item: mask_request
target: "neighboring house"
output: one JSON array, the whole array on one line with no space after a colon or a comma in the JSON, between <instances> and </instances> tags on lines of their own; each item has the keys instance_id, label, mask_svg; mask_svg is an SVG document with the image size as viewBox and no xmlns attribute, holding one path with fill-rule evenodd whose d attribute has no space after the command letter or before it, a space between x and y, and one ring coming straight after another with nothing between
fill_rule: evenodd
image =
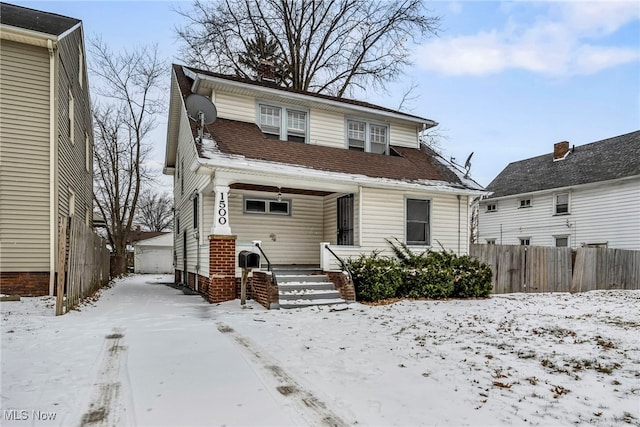
<instances>
[{"instance_id":1,"label":"neighboring house","mask_svg":"<svg viewBox=\"0 0 640 427\"><path fill-rule=\"evenodd\" d=\"M478 243L514 245L569 246L574 248L582 246L607 247L621 249L640 250L640 130L584 145L571 147L567 141L554 144L554 152L509 164L486 188L493 194L479 203L479 228Z\"/></svg>"},{"instance_id":2,"label":"neighboring house","mask_svg":"<svg viewBox=\"0 0 640 427\"><path fill-rule=\"evenodd\" d=\"M176 280L208 293L210 302L236 298L237 254L241 249L254 250L252 242L260 241L264 253L274 265L309 265L328 270L338 269L339 263L324 247L325 243L343 259L377 251L391 252L385 239L396 238L418 250L446 248L460 254L468 252L470 200L485 192L480 186L440 160L431 150L419 143L418 133L437 124L431 120L363 102L277 87L266 78L255 81L173 65L165 171L174 177ZM189 118L185 102L210 110L198 95L208 98L217 108L217 121L205 126L200 137L198 121ZM198 110L190 113L197 118Z\"/></svg>"},{"instance_id":3,"label":"neighboring house","mask_svg":"<svg viewBox=\"0 0 640 427\"><path fill-rule=\"evenodd\" d=\"M93 130L85 58L85 47L81 20L4 3L0 3L0 292L27 295L41 295L52 294L55 277L59 217L75 215L90 225L92 214L92 170Z\"/></svg>"},{"instance_id":4,"label":"neighboring house","mask_svg":"<svg viewBox=\"0 0 640 427\"><path fill-rule=\"evenodd\" d=\"M134 245L134 272L143 274L146 273L167 273L169 274L174 272L173 259L173 233L166 233L158 236L137 241Z\"/></svg>"}]
</instances>

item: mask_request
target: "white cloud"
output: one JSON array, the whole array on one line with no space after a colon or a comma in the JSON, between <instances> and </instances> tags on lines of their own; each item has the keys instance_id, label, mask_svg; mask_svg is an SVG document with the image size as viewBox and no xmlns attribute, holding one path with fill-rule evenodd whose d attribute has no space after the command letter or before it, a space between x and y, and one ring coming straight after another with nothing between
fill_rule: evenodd
<instances>
[{"instance_id":1,"label":"white cloud","mask_svg":"<svg viewBox=\"0 0 640 427\"><path fill-rule=\"evenodd\" d=\"M609 45L600 39L614 33L626 24L640 19L640 9L636 2L565 2L561 3L543 3L545 15L530 15L528 22L519 22L510 16L504 28L475 34L433 40L417 48L417 63L423 68L433 70L452 75L482 75L498 73L510 69L520 69L542 74L559 76L568 75L593 74L610 67L640 60L640 51L636 42L631 46ZM505 11L516 12L512 7ZM535 11L540 12L539 3Z\"/></svg>"}]
</instances>

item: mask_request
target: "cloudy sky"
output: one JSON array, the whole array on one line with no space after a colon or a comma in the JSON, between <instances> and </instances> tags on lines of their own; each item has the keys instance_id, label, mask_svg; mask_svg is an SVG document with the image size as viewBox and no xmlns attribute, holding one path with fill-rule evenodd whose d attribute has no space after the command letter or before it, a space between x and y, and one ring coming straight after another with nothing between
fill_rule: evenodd
<instances>
[{"instance_id":1,"label":"cloudy sky","mask_svg":"<svg viewBox=\"0 0 640 427\"><path fill-rule=\"evenodd\" d=\"M485 186L510 162L551 152L554 143L565 140L580 145L640 129L640 5L637 1L603 2L570 1L508 2L478 1L444 2L426 2L432 12L442 17L442 31L439 37L428 39L414 49L414 65L399 82L389 85L386 94L371 91L358 95L367 101L397 108L405 91L415 85L406 108L409 112L438 121L442 138L440 145L445 156L454 158L461 164L472 151L472 177ZM176 55L178 43L172 29L183 22L174 9L189 7L188 2L72 2L8 0L12 3L82 19L87 39L98 35L114 49L157 41L168 61L180 62ZM159 165L163 162L167 118L162 118L154 135L155 159Z\"/></svg>"}]
</instances>

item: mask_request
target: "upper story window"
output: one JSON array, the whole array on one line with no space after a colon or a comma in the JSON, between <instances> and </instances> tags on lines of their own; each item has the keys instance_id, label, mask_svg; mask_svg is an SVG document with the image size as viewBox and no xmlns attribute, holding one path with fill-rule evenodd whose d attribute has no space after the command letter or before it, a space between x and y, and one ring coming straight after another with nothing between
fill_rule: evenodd
<instances>
[{"instance_id":1,"label":"upper story window","mask_svg":"<svg viewBox=\"0 0 640 427\"><path fill-rule=\"evenodd\" d=\"M486 207L486 212L493 212L497 211L497 203L492 203L494 204L487 204Z\"/></svg>"},{"instance_id":2,"label":"upper story window","mask_svg":"<svg viewBox=\"0 0 640 427\"><path fill-rule=\"evenodd\" d=\"M530 197L525 199L520 199L519 202L519 207L522 208L527 208L532 206Z\"/></svg>"},{"instance_id":3,"label":"upper story window","mask_svg":"<svg viewBox=\"0 0 640 427\"><path fill-rule=\"evenodd\" d=\"M347 120L347 146L350 150L370 152L380 154L388 154L389 138L388 126L364 121L352 120Z\"/></svg>"},{"instance_id":4,"label":"upper story window","mask_svg":"<svg viewBox=\"0 0 640 427\"><path fill-rule=\"evenodd\" d=\"M569 214L569 193L560 193L554 195L554 212L556 215L565 214Z\"/></svg>"},{"instance_id":5,"label":"upper story window","mask_svg":"<svg viewBox=\"0 0 640 427\"><path fill-rule=\"evenodd\" d=\"M307 112L298 110L292 108L275 106L271 105L259 104L259 121L260 127L265 135L271 139L284 140L305 143L307 139Z\"/></svg>"}]
</instances>

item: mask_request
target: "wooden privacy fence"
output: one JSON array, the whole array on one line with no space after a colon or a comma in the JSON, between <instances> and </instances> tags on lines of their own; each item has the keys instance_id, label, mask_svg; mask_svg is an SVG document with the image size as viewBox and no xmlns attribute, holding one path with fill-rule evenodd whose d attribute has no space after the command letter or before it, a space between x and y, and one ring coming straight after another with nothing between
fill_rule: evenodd
<instances>
[{"instance_id":1,"label":"wooden privacy fence","mask_svg":"<svg viewBox=\"0 0 640 427\"><path fill-rule=\"evenodd\" d=\"M59 226L58 262L56 314L59 315L67 312L78 305L82 299L94 294L99 288L108 283L109 279L109 267L110 255L104 240L99 236L79 218L74 216L70 218L62 217Z\"/></svg>"},{"instance_id":2,"label":"wooden privacy fence","mask_svg":"<svg viewBox=\"0 0 640 427\"><path fill-rule=\"evenodd\" d=\"M511 245L481 245L477 244L470 247L470 255L491 266L493 274L492 284L494 293L530 292L578 292L599 289L640 289L640 251L598 248L579 248L576 252L569 248Z\"/></svg>"}]
</instances>

